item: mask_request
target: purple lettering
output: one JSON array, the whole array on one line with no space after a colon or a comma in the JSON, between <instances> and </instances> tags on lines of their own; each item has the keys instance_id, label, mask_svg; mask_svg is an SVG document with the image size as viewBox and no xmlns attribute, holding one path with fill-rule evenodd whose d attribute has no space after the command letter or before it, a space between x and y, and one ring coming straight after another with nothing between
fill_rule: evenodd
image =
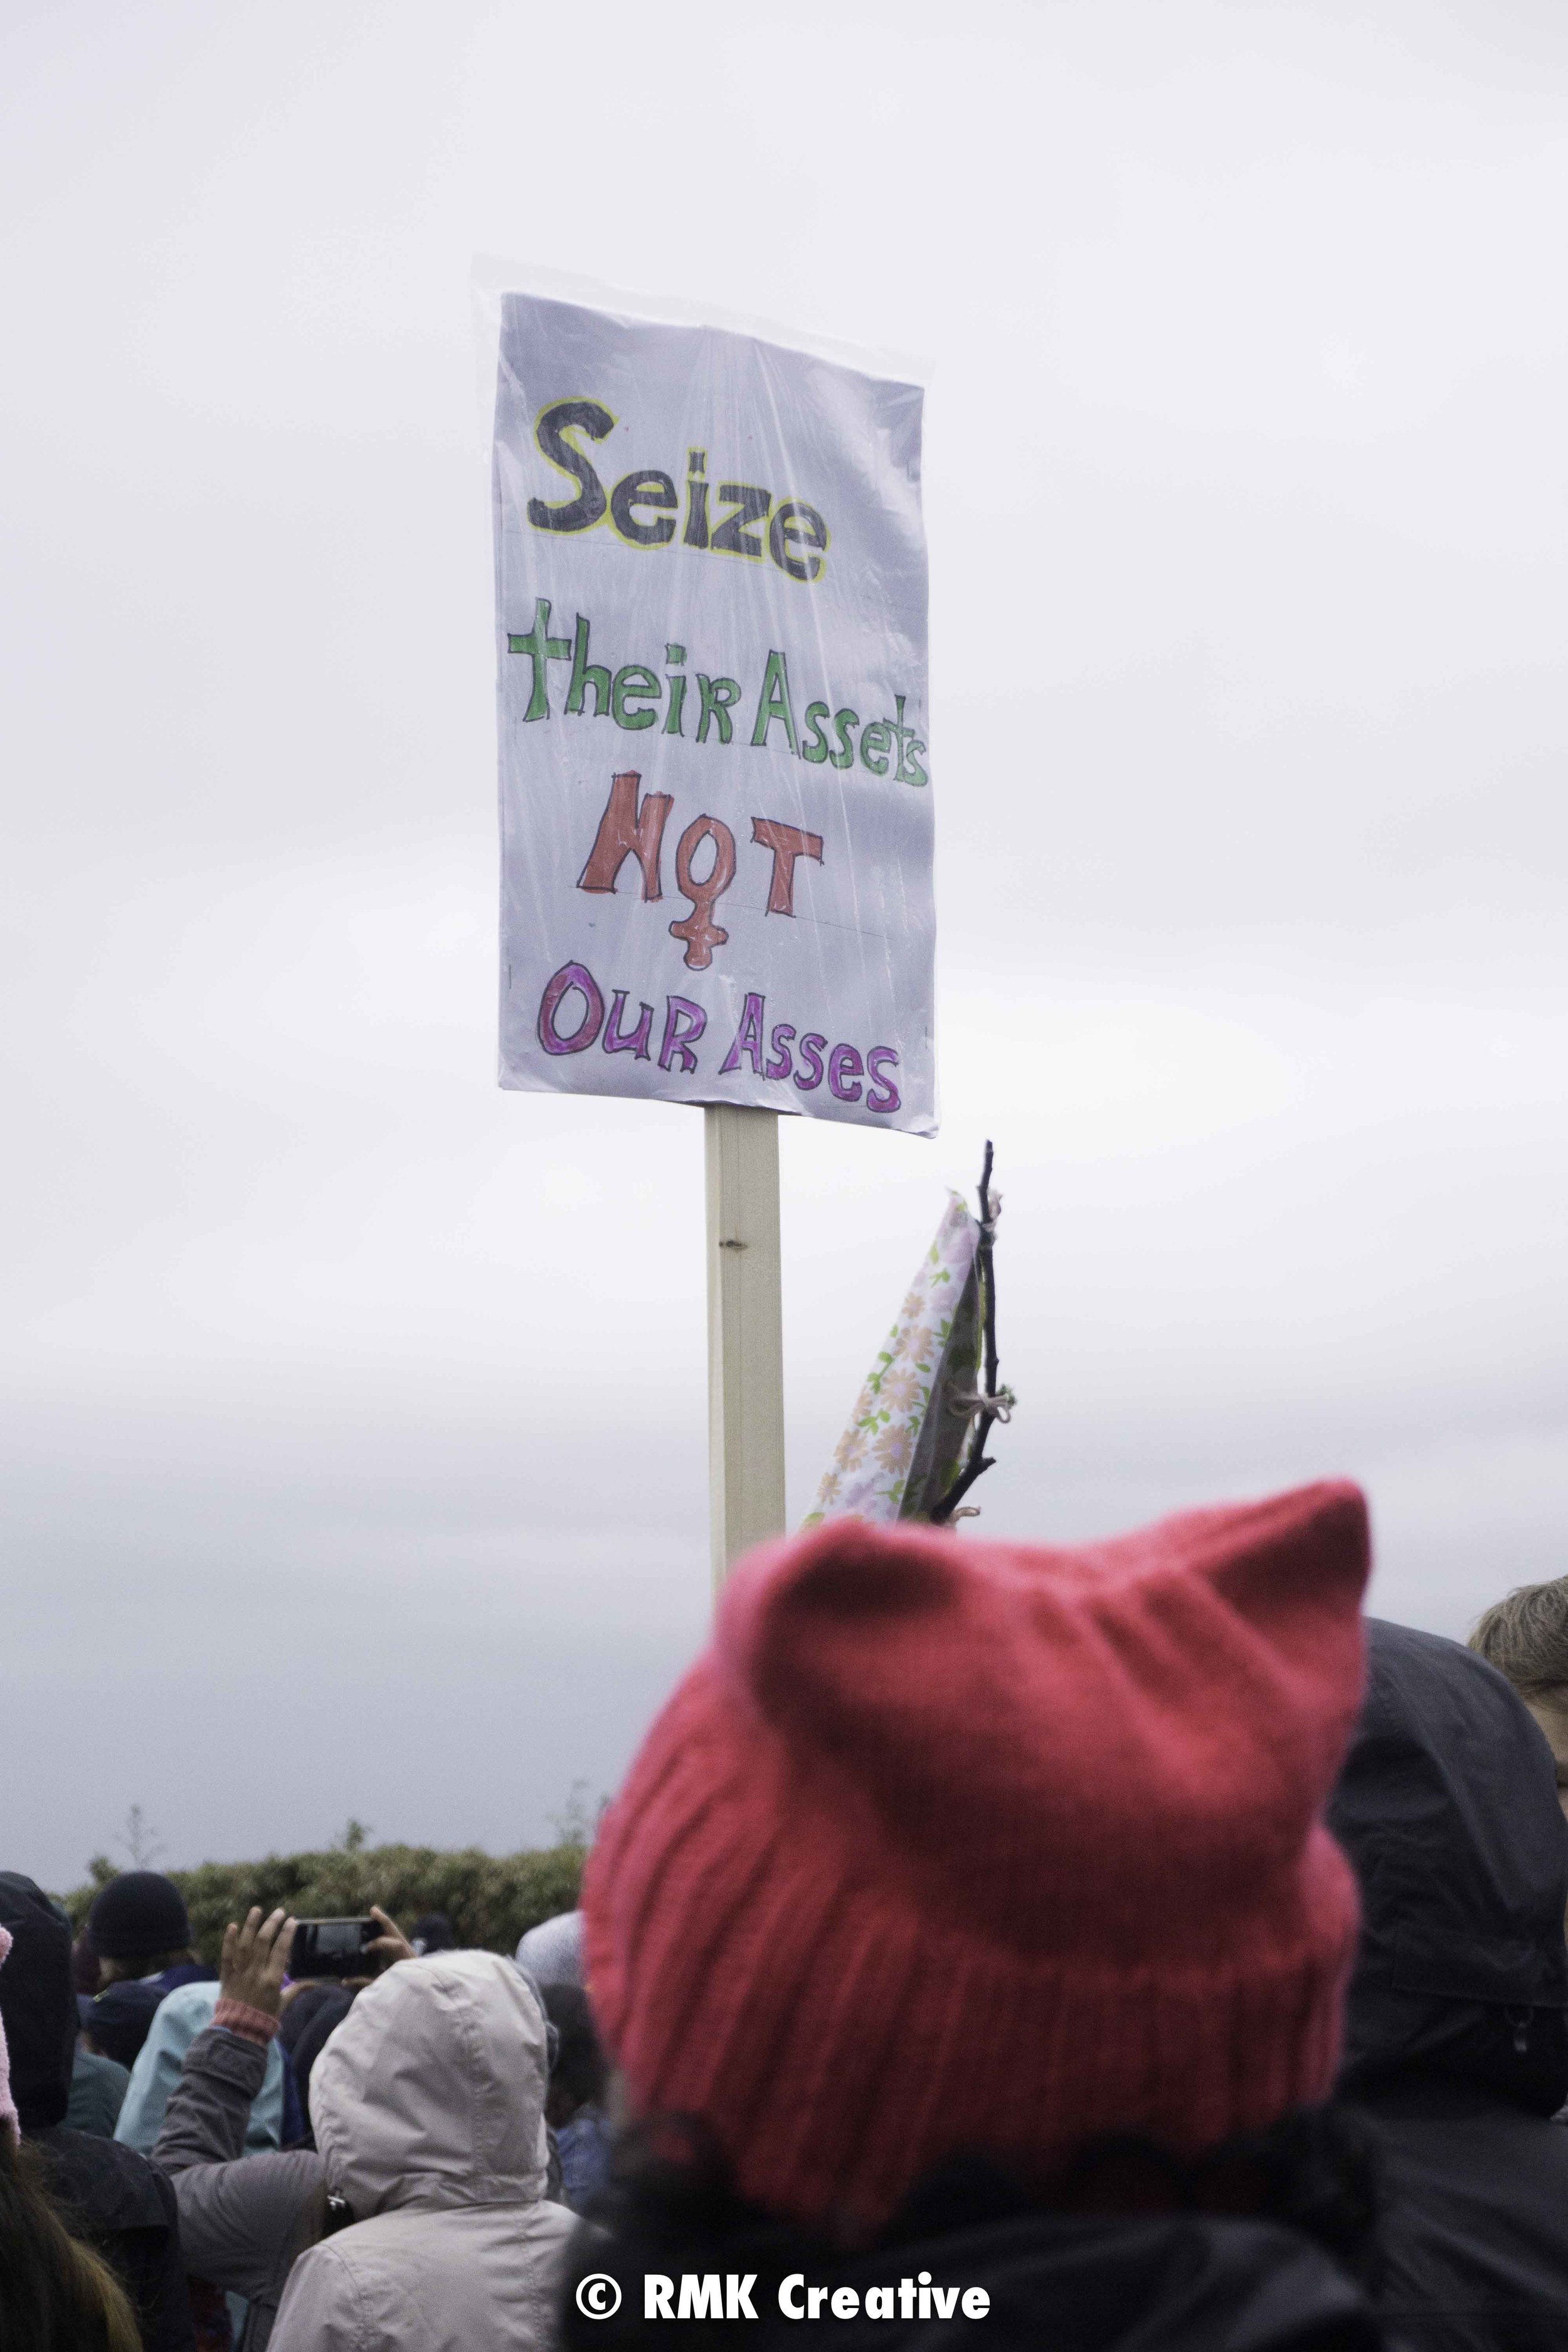
<instances>
[{"instance_id":1,"label":"purple lettering","mask_svg":"<svg viewBox=\"0 0 1568 2352\"><path fill-rule=\"evenodd\" d=\"M858 1081L864 1066L858 1050L846 1044L839 1044L833 1048L828 1066L828 1082L830 1092L840 1101L854 1102L860 1100L861 1088Z\"/></svg>"},{"instance_id":2,"label":"purple lettering","mask_svg":"<svg viewBox=\"0 0 1568 2352\"><path fill-rule=\"evenodd\" d=\"M867 1108L874 1113L890 1113L900 1109L901 1097L890 1076L884 1076L883 1064L897 1066L900 1057L896 1049L882 1045L870 1050L867 1056L867 1073L875 1085L885 1091L879 1096L874 1092L868 1092Z\"/></svg>"},{"instance_id":3,"label":"purple lettering","mask_svg":"<svg viewBox=\"0 0 1568 2352\"><path fill-rule=\"evenodd\" d=\"M700 1006L680 996L667 997L667 1013L658 1066L667 1072L678 1057L682 1072L694 1073L699 1066L693 1046L707 1026L707 1015Z\"/></svg>"},{"instance_id":4,"label":"purple lettering","mask_svg":"<svg viewBox=\"0 0 1568 2352\"><path fill-rule=\"evenodd\" d=\"M626 990L619 989L615 992L608 1021L605 1029L602 1044L604 1052L612 1053L630 1051L638 1058L648 1059L653 1008L646 1003L639 1004L639 1019L630 1031L623 1029L622 1023L627 994Z\"/></svg>"},{"instance_id":5,"label":"purple lettering","mask_svg":"<svg viewBox=\"0 0 1568 2352\"><path fill-rule=\"evenodd\" d=\"M771 1079L789 1078L793 1068L793 1057L790 1051L790 1043L795 1036L795 1026L785 1024L774 1024L771 1034L771 1046L773 1058L769 1063L763 1075Z\"/></svg>"},{"instance_id":6,"label":"purple lettering","mask_svg":"<svg viewBox=\"0 0 1568 2352\"><path fill-rule=\"evenodd\" d=\"M594 1044L605 1019L605 1006L602 993L591 972L581 963L570 962L555 972L546 985L538 1013L537 1032L541 1045L547 1053L556 1055L583 1052ZM563 1036L555 1023L563 1000L574 990L583 995L585 1008L583 1021L575 1031Z\"/></svg>"},{"instance_id":7,"label":"purple lettering","mask_svg":"<svg viewBox=\"0 0 1568 2352\"><path fill-rule=\"evenodd\" d=\"M797 1074L794 1082L801 1091L812 1091L821 1084L824 1073L821 1051L827 1042L820 1033L809 1033L799 1039L799 1050L805 1068L810 1075Z\"/></svg>"},{"instance_id":8,"label":"purple lettering","mask_svg":"<svg viewBox=\"0 0 1568 2352\"><path fill-rule=\"evenodd\" d=\"M749 1057L754 1075L763 1076L763 1024L765 1001L762 994L749 992L745 996L742 1015L735 1038L721 1067L721 1075L737 1070L742 1053Z\"/></svg>"}]
</instances>

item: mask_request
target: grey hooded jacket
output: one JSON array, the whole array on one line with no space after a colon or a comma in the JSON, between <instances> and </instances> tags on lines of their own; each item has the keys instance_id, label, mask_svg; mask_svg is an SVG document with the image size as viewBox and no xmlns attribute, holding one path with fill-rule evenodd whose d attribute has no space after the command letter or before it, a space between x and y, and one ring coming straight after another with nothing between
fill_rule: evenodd
<instances>
[{"instance_id":1,"label":"grey hooded jacket","mask_svg":"<svg viewBox=\"0 0 1568 2352\"><path fill-rule=\"evenodd\" d=\"M191 2271L251 2300L242 2352L550 2352L560 2263L575 2217L545 2200L547 2031L537 1998L510 1961L471 1950L403 1962L363 1993L322 2052L311 2076L310 2110L319 2148L211 2162L225 2102L226 2150L238 2148L237 2126L265 2060L259 2048L215 2027L194 2043L159 2141L159 2159L174 2177L186 2260ZM328 2189L348 2204L354 2224L325 2238Z\"/></svg>"}]
</instances>

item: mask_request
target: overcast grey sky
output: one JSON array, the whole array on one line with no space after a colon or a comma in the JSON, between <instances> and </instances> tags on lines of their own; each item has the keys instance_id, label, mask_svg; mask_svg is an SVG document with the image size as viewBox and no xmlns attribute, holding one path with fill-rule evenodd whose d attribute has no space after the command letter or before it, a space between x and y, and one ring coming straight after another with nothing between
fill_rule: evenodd
<instances>
[{"instance_id":1,"label":"overcast grey sky","mask_svg":"<svg viewBox=\"0 0 1568 2352\"><path fill-rule=\"evenodd\" d=\"M1384 1612L1452 1633L1510 1583L1566 1570L1564 705L1568 14L1556 0L1237 0L605 5L575 19L536 5L9 5L0 68L4 957L6 1864L68 1885L140 1801L177 1863L326 1840L353 1811L382 1834L502 1847L543 1837L575 1781L607 1790L705 1622L701 1120L683 1109L501 1094L493 1086L496 859L487 480L477 433L468 268L489 251L926 354L944 1132L933 1142L789 1121L783 1144L792 1512L799 1516L943 1201L994 1134L1006 1202L1001 1266L1004 1370L1024 1402L981 1493L983 1531L1067 1538L1328 1472L1371 1488Z\"/></svg>"}]
</instances>

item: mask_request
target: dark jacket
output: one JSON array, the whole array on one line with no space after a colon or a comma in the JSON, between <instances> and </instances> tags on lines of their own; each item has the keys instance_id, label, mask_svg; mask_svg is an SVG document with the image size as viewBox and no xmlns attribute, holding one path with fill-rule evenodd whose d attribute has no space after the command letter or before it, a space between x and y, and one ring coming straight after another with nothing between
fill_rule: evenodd
<instances>
[{"instance_id":1,"label":"dark jacket","mask_svg":"<svg viewBox=\"0 0 1568 2352\"><path fill-rule=\"evenodd\" d=\"M1568 1839L1547 1742L1510 1685L1489 1665L1457 1643L1376 1622L1369 1628L1369 1684L1363 1716L1328 1817L1361 1876L1365 1925L1347 2014L1347 2057L1341 2089L1373 2122L1385 2156L1380 2304L1394 2333L1415 2352L1556 2352L1568 2346L1568 2130L1550 2119L1568 2095Z\"/></svg>"},{"instance_id":2,"label":"dark jacket","mask_svg":"<svg viewBox=\"0 0 1568 2352\"><path fill-rule=\"evenodd\" d=\"M145 2158L112 2141L66 2127L78 2025L69 1923L32 1880L9 1873L0 1874L0 1922L13 1933L13 1946L0 1975L0 2009L10 2054L12 2084L24 2139L39 2152L49 2188L73 2233L96 2249L118 2273L135 2303L144 2352L195 2352L195 2341L181 2255L175 2200L169 2179Z\"/></svg>"},{"instance_id":3,"label":"dark jacket","mask_svg":"<svg viewBox=\"0 0 1568 2352\"><path fill-rule=\"evenodd\" d=\"M24 2135L42 2156L47 2183L72 2234L94 2247L112 2267L127 2289L136 2311L144 2352L195 2352L195 2338L182 2255L174 2190L168 2178L146 2158L111 2140L60 2126Z\"/></svg>"},{"instance_id":4,"label":"dark jacket","mask_svg":"<svg viewBox=\"0 0 1568 2352\"><path fill-rule=\"evenodd\" d=\"M955 2162L924 2183L875 2249L850 2253L736 2204L613 2188L571 2245L561 2312L567 2352L630 2352L652 2340L644 2302L648 2278L669 2282L672 2317L661 2317L656 2335L661 2347L744 2344L759 2352L812 2342L854 2352L938 2352L948 2345L986 2346L994 2352L1380 2352L1385 2335L1346 2269L1301 2231L1279 2221L1177 2211L1127 2217L1045 2210L984 2163ZM733 2318L679 2317L682 2280L693 2298L745 2286L755 2319L737 2301ZM854 2315L810 2299L812 2289L850 2289L858 2307ZM622 2301L610 2317L591 2315L614 2297L588 2283L595 2273L616 2283ZM980 2289L986 2299L984 2312L963 2311L964 2292ZM927 2310L919 2307L922 2283L933 2291Z\"/></svg>"},{"instance_id":5,"label":"dark jacket","mask_svg":"<svg viewBox=\"0 0 1568 2352\"><path fill-rule=\"evenodd\" d=\"M129 2069L103 2054L88 2049L79 2038L75 2053L66 2121L69 2128L111 2140L130 2081Z\"/></svg>"},{"instance_id":6,"label":"dark jacket","mask_svg":"<svg viewBox=\"0 0 1568 2352\"><path fill-rule=\"evenodd\" d=\"M308 1986L285 2014L279 2038L283 2041L300 2109L301 2131L293 2137L285 2137L284 2146L315 2145L310 2125L309 2089L314 2064L331 2035L348 2014L356 1996L341 1986ZM297 2021L295 2011L305 2012Z\"/></svg>"}]
</instances>

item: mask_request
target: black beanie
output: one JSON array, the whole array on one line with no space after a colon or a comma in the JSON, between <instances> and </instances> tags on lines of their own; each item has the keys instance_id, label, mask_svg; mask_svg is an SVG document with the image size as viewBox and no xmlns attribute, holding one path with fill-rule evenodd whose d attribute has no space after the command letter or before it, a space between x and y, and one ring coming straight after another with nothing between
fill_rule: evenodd
<instances>
[{"instance_id":1,"label":"black beanie","mask_svg":"<svg viewBox=\"0 0 1568 2352\"><path fill-rule=\"evenodd\" d=\"M160 1873L133 1870L115 1876L97 1895L89 1913L87 1934L90 1948L102 1958L134 1960L187 1949L191 1942L191 1929L184 1902L174 1882Z\"/></svg>"},{"instance_id":2,"label":"black beanie","mask_svg":"<svg viewBox=\"0 0 1568 2352\"><path fill-rule=\"evenodd\" d=\"M78 2027L77 2008L71 1976L72 1933L68 1918L31 1879L18 1874L0 1873L0 1923L12 1932L12 1948L0 1973L0 2017L9 2052L12 2089L23 2134L47 2129L62 2122L68 2107Z\"/></svg>"},{"instance_id":3,"label":"black beanie","mask_svg":"<svg viewBox=\"0 0 1568 2352\"><path fill-rule=\"evenodd\" d=\"M128 2069L132 2068L150 2033L151 2024L163 1996L157 1982L146 1983L132 1980L115 1983L95 1997L78 1996L77 2008L81 2027L102 2054Z\"/></svg>"}]
</instances>

